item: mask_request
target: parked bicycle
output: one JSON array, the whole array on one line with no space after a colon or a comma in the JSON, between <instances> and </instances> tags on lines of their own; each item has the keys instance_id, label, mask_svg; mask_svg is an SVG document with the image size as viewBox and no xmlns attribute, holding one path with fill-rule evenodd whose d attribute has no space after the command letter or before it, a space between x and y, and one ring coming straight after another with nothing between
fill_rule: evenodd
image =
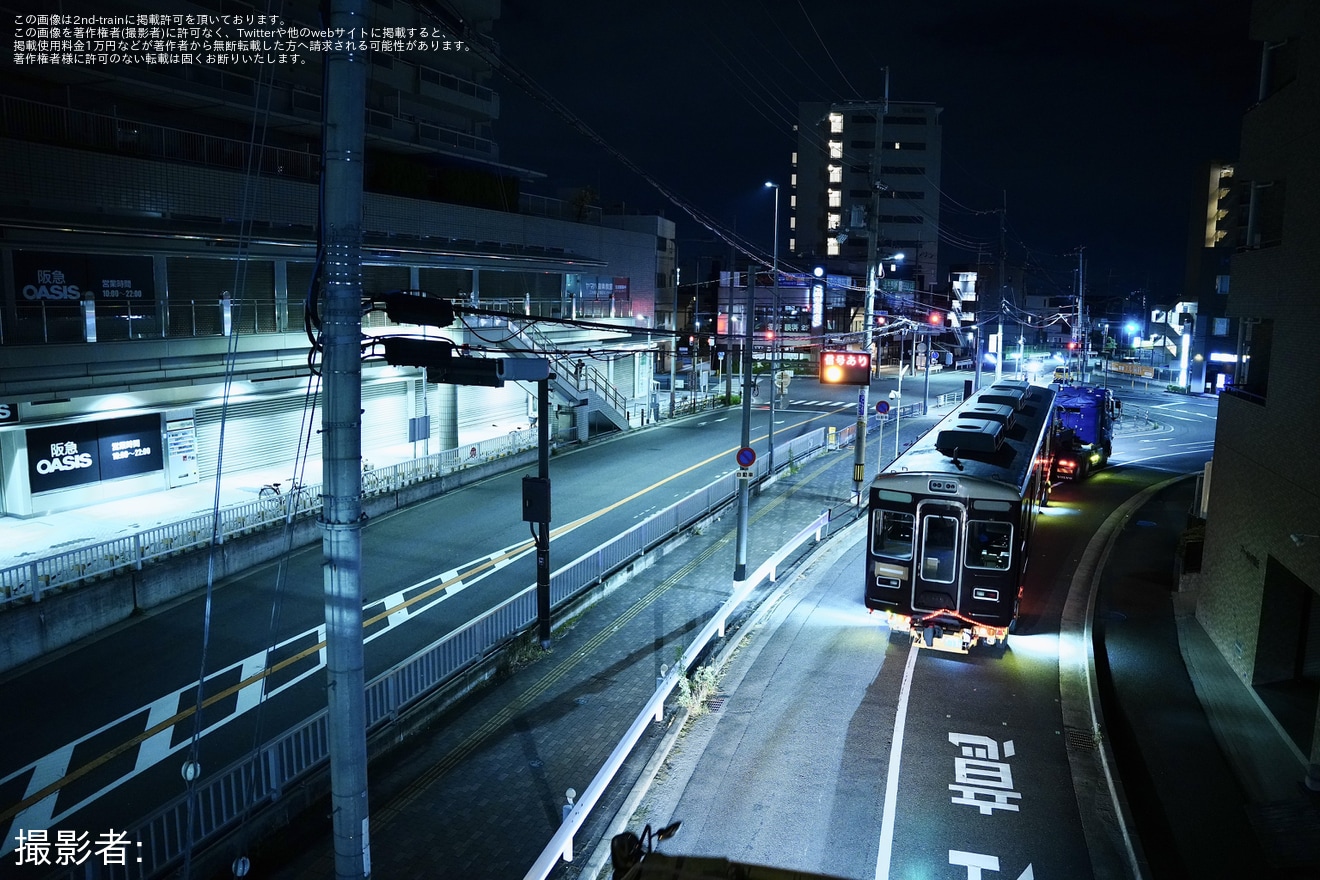
<instances>
[{"instance_id":1,"label":"parked bicycle","mask_svg":"<svg viewBox=\"0 0 1320 880\"><path fill-rule=\"evenodd\" d=\"M282 491L280 480L262 486L259 492L258 497L266 510L276 513L283 513L287 511L290 515L299 509L307 491L305 485L296 481L292 483L292 487L287 491Z\"/></svg>"},{"instance_id":2,"label":"parked bicycle","mask_svg":"<svg viewBox=\"0 0 1320 880\"><path fill-rule=\"evenodd\" d=\"M383 482L382 478L372 463L365 460L362 463L362 494L367 495L374 494L381 490Z\"/></svg>"}]
</instances>

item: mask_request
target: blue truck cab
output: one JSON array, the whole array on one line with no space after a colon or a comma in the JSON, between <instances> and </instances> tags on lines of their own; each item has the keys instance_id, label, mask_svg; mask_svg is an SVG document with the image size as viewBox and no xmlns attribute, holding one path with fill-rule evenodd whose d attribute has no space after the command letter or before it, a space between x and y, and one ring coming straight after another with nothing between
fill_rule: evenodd
<instances>
[{"instance_id":1,"label":"blue truck cab","mask_svg":"<svg viewBox=\"0 0 1320 880\"><path fill-rule=\"evenodd\" d=\"M1108 464L1112 451L1113 427L1117 412L1116 403L1111 392L1105 388L1086 386L1063 386L1058 389L1055 405L1056 417L1055 456L1052 469L1053 481L1083 480L1092 472Z\"/></svg>"}]
</instances>

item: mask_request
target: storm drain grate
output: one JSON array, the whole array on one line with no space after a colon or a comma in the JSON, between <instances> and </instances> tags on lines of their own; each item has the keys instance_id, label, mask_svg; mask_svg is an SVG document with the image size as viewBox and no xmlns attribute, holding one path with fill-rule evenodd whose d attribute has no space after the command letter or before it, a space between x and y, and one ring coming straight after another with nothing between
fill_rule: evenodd
<instances>
[{"instance_id":1,"label":"storm drain grate","mask_svg":"<svg viewBox=\"0 0 1320 880\"><path fill-rule=\"evenodd\" d=\"M727 698L723 696L711 697L707 702L708 707L711 712L720 711L723 707Z\"/></svg>"},{"instance_id":2,"label":"storm drain grate","mask_svg":"<svg viewBox=\"0 0 1320 880\"><path fill-rule=\"evenodd\" d=\"M1066 748L1078 751L1093 751L1096 747L1096 738L1089 731L1072 727L1065 726L1064 731Z\"/></svg>"}]
</instances>

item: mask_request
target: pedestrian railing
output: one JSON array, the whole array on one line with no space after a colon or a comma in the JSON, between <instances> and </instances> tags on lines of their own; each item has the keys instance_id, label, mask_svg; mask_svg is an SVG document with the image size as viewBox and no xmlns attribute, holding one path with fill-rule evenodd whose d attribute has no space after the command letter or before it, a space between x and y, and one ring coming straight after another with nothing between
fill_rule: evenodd
<instances>
[{"instance_id":1,"label":"pedestrian railing","mask_svg":"<svg viewBox=\"0 0 1320 880\"><path fill-rule=\"evenodd\" d=\"M279 798L284 790L329 761L328 710L323 710L255 749L246 757L196 783L191 806L187 794L172 800L129 831L129 839L141 842L139 863L99 867L104 880L149 880L177 866L191 844L194 851L232 827L241 818ZM365 687L366 723L369 733L385 729L417 702L537 624L536 586L532 584L371 680ZM593 587L643 553L734 500L738 491L738 476L732 471L552 573L550 583L552 606L557 606ZM827 512L765 562L708 625L722 634L725 620L756 584L775 573L789 553L828 525ZM789 459L799 460L824 447L824 429L818 429L781 446ZM755 462L754 479L760 479L769 473L765 459ZM691 648L684 656L696 657L700 649Z\"/></svg>"},{"instance_id":2,"label":"pedestrian railing","mask_svg":"<svg viewBox=\"0 0 1320 880\"><path fill-rule=\"evenodd\" d=\"M15 602L40 601L45 593L74 587L99 578L111 576L212 544L221 544L234 537L315 514L321 510L321 484L294 484L293 490L222 507L217 511L162 525L129 535L94 543L0 569L0 610ZM496 438L385 467L363 470L363 498L395 492L407 486L534 448L537 442L535 430L521 430Z\"/></svg>"}]
</instances>

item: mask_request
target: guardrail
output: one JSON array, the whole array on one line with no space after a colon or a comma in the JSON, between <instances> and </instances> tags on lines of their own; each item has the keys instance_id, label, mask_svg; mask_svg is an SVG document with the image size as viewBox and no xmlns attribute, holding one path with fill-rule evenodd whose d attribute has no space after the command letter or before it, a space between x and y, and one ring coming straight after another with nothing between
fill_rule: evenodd
<instances>
[{"instance_id":1,"label":"guardrail","mask_svg":"<svg viewBox=\"0 0 1320 880\"><path fill-rule=\"evenodd\" d=\"M329 760L328 711L323 709L197 785L191 806L187 795L177 797L128 831L129 839L141 842L137 864L103 866L101 876L107 880L147 880L173 868L186 853L190 814L194 847L228 830L239 818L279 798L283 791ZM536 588L534 583L373 679L365 686L366 724L370 735L386 729L415 703L537 623ZM732 471L553 572L549 583L553 607L600 583L634 559L736 498L738 478ZM778 447L786 453L783 461L798 460L825 446L823 427ZM778 553L756 570L754 580L772 576L783 555ZM758 459L752 471L758 480L768 475L766 459ZM82 875L72 870L67 876L72 879Z\"/></svg>"},{"instance_id":2,"label":"guardrail","mask_svg":"<svg viewBox=\"0 0 1320 880\"><path fill-rule=\"evenodd\" d=\"M98 577L114 575L215 543L220 544L233 537L317 513L321 508L321 484L304 484L291 492L222 507L217 515L209 513L148 529L131 535L103 541L0 569L0 610L12 603L41 600L44 593L72 587ZM537 446L536 431L522 430L475 444L388 466L363 470L363 498L393 492L423 480L432 479Z\"/></svg>"},{"instance_id":3,"label":"guardrail","mask_svg":"<svg viewBox=\"0 0 1320 880\"><path fill-rule=\"evenodd\" d=\"M572 807L562 824L525 876L525 880L545 880L562 856L571 859L573 838L649 725L663 720L664 703L678 683L688 672L687 664L699 658L713 639L724 637L727 620L763 580L775 581L779 565L809 539L821 541L831 519L827 510L801 531L767 560L744 582L735 584L734 593L714 614L681 655L686 663L677 663L668 671L607 760Z\"/></svg>"}]
</instances>

